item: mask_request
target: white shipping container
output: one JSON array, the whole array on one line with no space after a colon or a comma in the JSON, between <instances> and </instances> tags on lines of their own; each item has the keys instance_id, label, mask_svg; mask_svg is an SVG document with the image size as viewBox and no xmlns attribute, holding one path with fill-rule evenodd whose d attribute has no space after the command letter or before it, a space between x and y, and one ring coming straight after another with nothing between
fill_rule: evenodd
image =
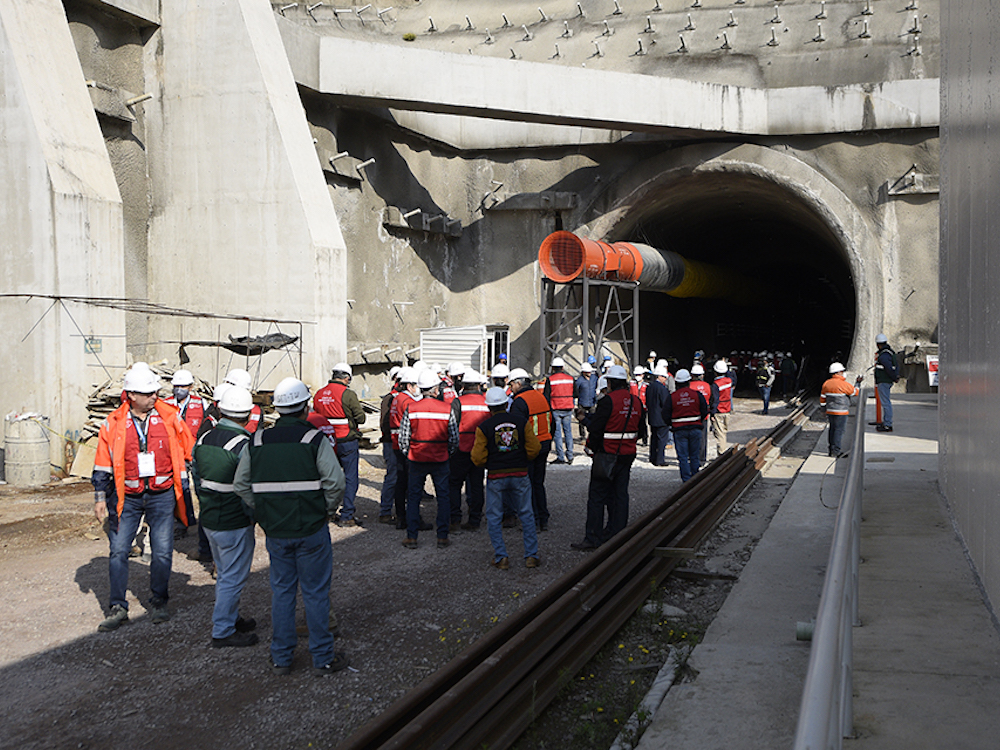
<instances>
[{"instance_id":1,"label":"white shipping container","mask_svg":"<svg viewBox=\"0 0 1000 750\"><path fill-rule=\"evenodd\" d=\"M484 374L496 363L501 353L509 355L509 327L503 324L422 329L420 333L420 358L428 364L439 363L446 366L453 362L460 362L467 367L473 368Z\"/></svg>"}]
</instances>

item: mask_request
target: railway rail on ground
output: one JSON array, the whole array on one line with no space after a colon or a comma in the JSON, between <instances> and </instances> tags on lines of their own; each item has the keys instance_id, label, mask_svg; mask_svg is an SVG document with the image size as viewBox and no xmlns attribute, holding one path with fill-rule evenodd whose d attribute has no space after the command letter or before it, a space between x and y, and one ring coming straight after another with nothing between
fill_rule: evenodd
<instances>
[{"instance_id":1,"label":"railway rail on ground","mask_svg":"<svg viewBox=\"0 0 1000 750\"><path fill-rule=\"evenodd\" d=\"M755 481L774 449L787 441L810 415L816 404L807 401L761 438L729 449L662 503L631 524L579 564L344 741L337 750L411 749L502 750L511 746L560 691L632 615L661 581L708 536L746 489Z\"/></svg>"}]
</instances>

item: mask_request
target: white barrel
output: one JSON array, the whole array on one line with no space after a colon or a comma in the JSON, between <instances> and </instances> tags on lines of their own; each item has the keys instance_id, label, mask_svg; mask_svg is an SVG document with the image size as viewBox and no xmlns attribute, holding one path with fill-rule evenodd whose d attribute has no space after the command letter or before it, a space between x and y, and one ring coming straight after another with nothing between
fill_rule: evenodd
<instances>
[{"instance_id":1,"label":"white barrel","mask_svg":"<svg viewBox=\"0 0 1000 750\"><path fill-rule=\"evenodd\" d=\"M24 487L40 486L49 482L50 478L48 418L40 415L33 415L31 419L16 415L8 415L5 420L5 449L4 460L5 480L9 485Z\"/></svg>"}]
</instances>

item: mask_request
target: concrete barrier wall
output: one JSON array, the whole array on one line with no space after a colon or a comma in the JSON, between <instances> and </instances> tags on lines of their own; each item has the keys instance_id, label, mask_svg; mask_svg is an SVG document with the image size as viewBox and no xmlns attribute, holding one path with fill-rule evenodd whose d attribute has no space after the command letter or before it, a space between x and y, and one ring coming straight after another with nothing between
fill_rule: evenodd
<instances>
[{"instance_id":1,"label":"concrete barrier wall","mask_svg":"<svg viewBox=\"0 0 1000 750\"><path fill-rule=\"evenodd\" d=\"M0 217L3 293L103 297L123 297L123 256L122 203L60 0L1 0L0 7ZM68 302L65 308L46 299L7 299L0 300L0 327L4 332L4 387L0 391L0 413L30 409L49 416L52 430L73 437L85 418L84 404L94 385L106 379L100 362L124 362L124 316L120 312ZM52 463L63 465L64 445L60 440L52 440ZM88 346L83 335L99 339Z\"/></svg>"},{"instance_id":2,"label":"concrete barrier wall","mask_svg":"<svg viewBox=\"0 0 1000 750\"><path fill-rule=\"evenodd\" d=\"M941 482L978 572L995 607L1000 601L1000 506L996 500L1000 477L997 453L1000 406L996 396L1000 388L1000 336L996 312L1000 304L1000 269L996 265L1000 188L996 169L1000 161L1000 115L993 100L998 86L1000 15L992 0L971 0L943 4L943 59L942 100L941 349L940 420Z\"/></svg>"}]
</instances>

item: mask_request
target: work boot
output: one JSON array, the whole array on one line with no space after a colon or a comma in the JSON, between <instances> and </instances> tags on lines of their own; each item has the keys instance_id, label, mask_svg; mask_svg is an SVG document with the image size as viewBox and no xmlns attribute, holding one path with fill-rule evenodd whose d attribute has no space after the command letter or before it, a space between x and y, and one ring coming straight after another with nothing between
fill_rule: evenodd
<instances>
[{"instance_id":1,"label":"work boot","mask_svg":"<svg viewBox=\"0 0 1000 750\"><path fill-rule=\"evenodd\" d=\"M235 627L237 631L243 633L252 631L256 629L257 623L254 618L245 618L238 616L235 622Z\"/></svg>"},{"instance_id":2,"label":"work boot","mask_svg":"<svg viewBox=\"0 0 1000 750\"><path fill-rule=\"evenodd\" d=\"M101 632L109 632L118 629L122 623L127 622L129 618L127 609L119 605L112 605L109 616L99 624L98 629Z\"/></svg>"},{"instance_id":3,"label":"work boot","mask_svg":"<svg viewBox=\"0 0 1000 750\"><path fill-rule=\"evenodd\" d=\"M527 557L525 561L526 568L536 568L540 565L540 561L538 557Z\"/></svg>"},{"instance_id":4,"label":"work boot","mask_svg":"<svg viewBox=\"0 0 1000 750\"><path fill-rule=\"evenodd\" d=\"M503 557L498 560L491 561L492 566L500 570L509 570L509 561L508 557Z\"/></svg>"},{"instance_id":5,"label":"work boot","mask_svg":"<svg viewBox=\"0 0 1000 750\"><path fill-rule=\"evenodd\" d=\"M396 516L389 514L391 515L380 515L378 518L378 523L383 524L396 524Z\"/></svg>"},{"instance_id":6,"label":"work boot","mask_svg":"<svg viewBox=\"0 0 1000 750\"><path fill-rule=\"evenodd\" d=\"M149 611L152 624L161 624L170 620L171 616L166 602L161 602L159 603L151 603Z\"/></svg>"},{"instance_id":7,"label":"work boot","mask_svg":"<svg viewBox=\"0 0 1000 750\"><path fill-rule=\"evenodd\" d=\"M337 652L334 656L333 660L327 664L321 667L313 667L314 673L318 676L328 675L343 670L349 666L349 662L346 654L342 652Z\"/></svg>"},{"instance_id":8,"label":"work boot","mask_svg":"<svg viewBox=\"0 0 1000 750\"><path fill-rule=\"evenodd\" d=\"M237 631L224 638L212 638L212 647L216 648L231 647L247 647L252 646L258 643L259 639L256 633L250 632L242 633Z\"/></svg>"}]
</instances>

